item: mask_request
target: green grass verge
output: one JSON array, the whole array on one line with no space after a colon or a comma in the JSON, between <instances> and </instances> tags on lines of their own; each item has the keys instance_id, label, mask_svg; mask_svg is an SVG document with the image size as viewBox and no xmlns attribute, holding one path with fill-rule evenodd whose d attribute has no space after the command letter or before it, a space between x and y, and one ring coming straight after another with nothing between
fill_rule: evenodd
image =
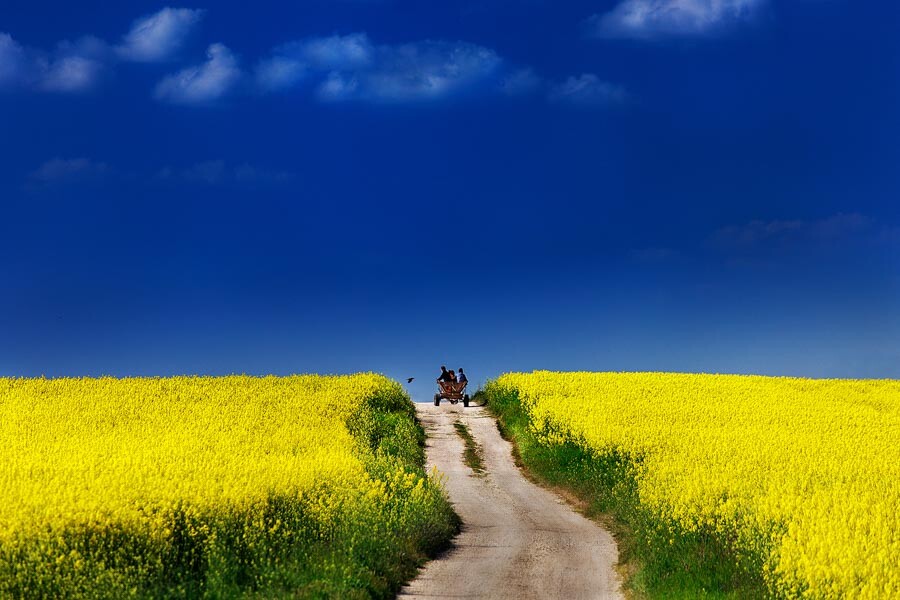
<instances>
[{"instance_id":1,"label":"green grass verge","mask_svg":"<svg viewBox=\"0 0 900 600\"><path fill-rule=\"evenodd\" d=\"M465 423L458 421L453 425L464 443L465 447L463 459L466 465L470 467L475 474L480 476L484 474L484 467L481 447L477 443L474 439Z\"/></svg>"},{"instance_id":2,"label":"green grass verge","mask_svg":"<svg viewBox=\"0 0 900 600\"><path fill-rule=\"evenodd\" d=\"M475 394L497 418L502 436L513 442L519 462L533 479L577 498L585 515L600 522L612 532L617 541L626 590L631 597L657 599L766 599L768 593L761 576L761 566L736 554L728 541L709 533L689 533L680 531L672 524L658 522L641 507L630 459L614 454L596 455L572 443L546 446L540 443L529 427L530 421L515 391L498 389L488 385L486 390Z\"/></svg>"},{"instance_id":3,"label":"green grass verge","mask_svg":"<svg viewBox=\"0 0 900 600\"><path fill-rule=\"evenodd\" d=\"M419 566L449 546L451 538L459 531L460 521L439 484L429 480L416 502L410 502L406 494L416 493L395 485L391 491L395 496L393 504L373 522L362 520L340 540L343 568L334 569L331 552L327 552L307 570L311 580L320 586L325 573L331 575L326 594L315 593L316 597L343 598L393 598L404 583L414 577ZM395 480L399 469L425 478L425 432L416 418L414 405L399 385L370 398L348 421L348 428L360 444L360 451L370 475L385 482Z\"/></svg>"}]
</instances>

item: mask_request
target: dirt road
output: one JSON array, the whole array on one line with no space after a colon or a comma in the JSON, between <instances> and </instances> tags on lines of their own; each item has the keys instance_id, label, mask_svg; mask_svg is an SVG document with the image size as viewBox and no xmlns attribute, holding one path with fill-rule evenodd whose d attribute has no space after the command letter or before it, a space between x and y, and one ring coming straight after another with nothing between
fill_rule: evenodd
<instances>
[{"instance_id":1,"label":"dirt road","mask_svg":"<svg viewBox=\"0 0 900 600\"><path fill-rule=\"evenodd\" d=\"M446 554L427 564L416 579L401 592L400 598L464 598L537 599L621 598L620 579L613 567L617 561L616 545L610 534L596 524L575 512L554 494L526 480L513 462L510 444L500 437L495 420L481 408L465 408L441 403L440 407L418 403L417 412L428 435L428 463L443 473L450 498L463 522L462 531ZM463 461L464 443L453 427L457 419L466 424L484 453L485 474L477 477Z\"/></svg>"}]
</instances>

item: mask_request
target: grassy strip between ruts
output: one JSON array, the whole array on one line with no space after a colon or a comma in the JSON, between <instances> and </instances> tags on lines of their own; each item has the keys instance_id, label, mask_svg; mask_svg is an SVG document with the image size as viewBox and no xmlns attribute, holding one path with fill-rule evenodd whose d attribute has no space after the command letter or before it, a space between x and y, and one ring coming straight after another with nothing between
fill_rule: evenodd
<instances>
[{"instance_id":1,"label":"grassy strip between ruts","mask_svg":"<svg viewBox=\"0 0 900 600\"><path fill-rule=\"evenodd\" d=\"M481 448L474 439L465 423L458 421L453 424L457 432L465 444L464 461L472 470L476 475L480 476L484 474L484 467Z\"/></svg>"},{"instance_id":2,"label":"grassy strip between ruts","mask_svg":"<svg viewBox=\"0 0 900 600\"><path fill-rule=\"evenodd\" d=\"M488 385L488 391L479 391L476 395L497 418L502 435L513 443L517 460L529 476L540 483L562 491L563 495L574 496L584 515L600 522L613 533L619 547L620 569L625 579L626 592L630 597L657 599L750 599L763 598L768 595L763 580L752 570L733 567L737 562L727 544L713 535L679 533L665 523L659 523L641 509L628 460L619 456L596 456L571 443L548 445L541 444L531 430L528 416L524 410L515 391L491 389Z\"/></svg>"}]
</instances>

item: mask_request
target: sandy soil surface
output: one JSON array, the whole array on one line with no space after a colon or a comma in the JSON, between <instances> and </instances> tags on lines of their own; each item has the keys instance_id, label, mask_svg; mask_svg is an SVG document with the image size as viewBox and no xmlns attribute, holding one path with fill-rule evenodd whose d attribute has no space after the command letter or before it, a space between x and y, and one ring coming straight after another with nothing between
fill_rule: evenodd
<instances>
[{"instance_id":1,"label":"sandy soil surface","mask_svg":"<svg viewBox=\"0 0 900 600\"><path fill-rule=\"evenodd\" d=\"M574 511L554 494L528 481L514 464L510 444L501 438L494 419L482 408L469 408L443 403L439 408L429 404L417 404L417 413L428 435L428 467L435 466L443 475L450 498L463 522L462 530L447 553L427 564L416 579L401 591L400 598L468 598L537 599L622 598L620 578L614 568L617 561L617 548L609 532ZM483 451L486 474L477 477L463 461L464 444L452 425L458 420L464 422Z\"/></svg>"}]
</instances>

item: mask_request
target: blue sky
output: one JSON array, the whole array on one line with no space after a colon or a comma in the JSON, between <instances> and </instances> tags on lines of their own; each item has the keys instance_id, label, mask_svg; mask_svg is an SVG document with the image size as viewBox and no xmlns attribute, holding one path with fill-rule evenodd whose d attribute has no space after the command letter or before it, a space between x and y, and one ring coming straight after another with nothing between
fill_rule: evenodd
<instances>
[{"instance_id":1,"label":"blue sky","mask_svg":"<svg viewBox=\"0 0 900 600\"><path fill-rule=\"evenodd\" d=\"M507 370L553 369L703 371L841 377L900 377L900 208L900 39L895 35L900 9L895 2L834 0L620 0L608 1L474 0L443 3L379 0L189 4L5 1L0 17L0 376L138 375L381 371L398 378L417 377L411 393L424 400L440 365L465 366L476 383Z\"/></svg>"}]
</instances>

